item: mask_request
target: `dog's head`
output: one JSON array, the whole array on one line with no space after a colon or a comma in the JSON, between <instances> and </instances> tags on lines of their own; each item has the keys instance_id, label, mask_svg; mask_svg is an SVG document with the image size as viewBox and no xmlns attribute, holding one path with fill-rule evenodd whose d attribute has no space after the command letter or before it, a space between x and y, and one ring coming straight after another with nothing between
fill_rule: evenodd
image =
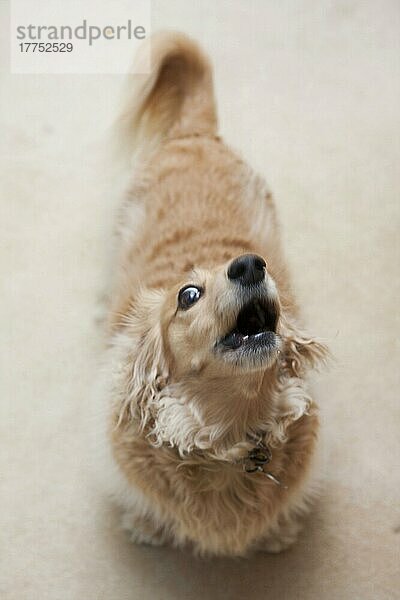
<instances>
[{"instance_id":1,"label":"dog's head","mask_svg":"<svg viewBox=\"0 0 400 600\"><path fill-rule=\"evenodd\" d=\"M299 418L308 407L308 398L299 382L305 371L325 358L327 349L318 341L305 335L298 326L290 308L280 299L279 292L263 257L246 253L218 267L207 269L196 268L183 280L167 289L144 289L136 296L131 308L123 317L123 336L115 338L122 351L117 361L122 385L118 393L122 399L119 421L129 422L131 416L138 415L142 427L149 426L157 443L167 441L185 451L194 447L211 447L217 436L224 432L235 414L244 414L249 407L269 403L260 388L276 390L289 381L297 381L289 395L283 393L282 410L286 417L285 426L294 418ZM284 437L285 429L269 421L271 432L280 440ZM257 397L256 404L245 401Z\"/></svg>"},{"instance_id":2,"label":"dog's head","mask_svg":"<svg viewBox=\"0 0 400 600\"><path fill-rule=\"evenodd\" d=\"M282 309L277 288L264 259L258 255L244 254L219 267L211 269L195 269L183 280L169 289L156 291L143 291L137 298L128 319L128 326L135 337L135 372L149 383L159 378L179 380L186 378L204 376L214 379L235 375L258 372L262 373L272 369L278 359L291 374L298 375L324 357L324 347L318 342L305 336L296 325L294 319Z\"/></svg>"}]
</instances>

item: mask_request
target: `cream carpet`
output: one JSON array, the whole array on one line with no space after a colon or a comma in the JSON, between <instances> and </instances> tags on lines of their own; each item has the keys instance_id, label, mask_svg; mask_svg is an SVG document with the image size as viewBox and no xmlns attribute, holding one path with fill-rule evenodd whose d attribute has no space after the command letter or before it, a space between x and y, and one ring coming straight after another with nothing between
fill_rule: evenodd
<instances>
[{"instance_id":1,"label":"cream carpet","mask_svg":"<svg viewBox=\"0 0 400 600\"><path fill-rule=\"evenodd\" d=\"M201 41L213 57L222 135L267 177L278 206L293 275L309 329L327 340L336 359L329 372L315 377L314 391L323 413L324 492L296 548L280 556L259 555L249 560L198 561L177 551L132 546L116 526L115 517L94 482L87 444L92 427L89 404L103 342L101 308L110 269L112 222L118 200L97 157L116 106L121 83L119 76L13 76L7 73L6 52L7 3L2 2L1 157L1 418L0 596L4 600L137 600L281 600L385 600L399 597L400 492L399 338L399 121L400 113L399 38L400 4L394 0L311 1L245 0L214 1L152 0L153 28L181 28Z\"/></svg>"}]
</instances>

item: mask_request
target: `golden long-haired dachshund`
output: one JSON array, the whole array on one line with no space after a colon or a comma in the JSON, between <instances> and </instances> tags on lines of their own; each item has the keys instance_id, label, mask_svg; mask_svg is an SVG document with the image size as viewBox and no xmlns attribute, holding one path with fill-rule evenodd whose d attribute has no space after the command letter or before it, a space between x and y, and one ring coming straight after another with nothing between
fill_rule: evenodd
<instances>
[{"instance_id":1,"label":"golden long-haired dachshund","mask_svg":"<svg viewBox=\"0 0 400 600\"><path fill-rule=\"evenodd\" d=\"M196 43L180 33L161 33L149 39L153 65L148 75L129 77L127 100L117 123L118 136L127 155L133 157L132 178L119 218L119 245L109 322L109 347L106 358L107 441L111 463L106 475L123 513L122 522L135 542L186 547L200 554L241 556L253 550L281 551L296 541L301 518L312 496L311 474L318 430L318 416L304 380L306 372L326 357L327 349L301 329L281 246L275 207L264 180L221 140L218 134L211 64Z\"/></svg>"}]
</instances>

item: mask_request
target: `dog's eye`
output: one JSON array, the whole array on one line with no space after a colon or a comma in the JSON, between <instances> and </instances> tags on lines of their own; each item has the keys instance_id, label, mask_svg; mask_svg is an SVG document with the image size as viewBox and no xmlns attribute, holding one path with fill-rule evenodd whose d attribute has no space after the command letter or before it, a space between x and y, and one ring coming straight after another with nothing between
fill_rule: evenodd
<instances>
[{"instance_id":1,"label":"dog's eye","mask_svg":"<svg viewBox=\"0 0 400 600\"><path fill-rule=\"evenodd\" d=\"M194 286L187 286L189 287L182 288L179 293L178 298L178 302L179 308L185 310L189 308L199 300L202 294L202 289Z\"/></svg>"}]
</instances>

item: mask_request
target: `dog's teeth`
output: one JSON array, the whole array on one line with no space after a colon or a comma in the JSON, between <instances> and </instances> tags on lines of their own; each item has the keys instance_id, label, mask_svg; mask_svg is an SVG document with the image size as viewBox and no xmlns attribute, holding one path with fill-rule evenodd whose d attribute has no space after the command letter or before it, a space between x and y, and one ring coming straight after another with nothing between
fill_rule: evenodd
<instances>
[{"instance_id":1,"label":"dog's teeth","mask_svg":"<svg viewBox=\"0 0 400 600\"><path fill-rule=\"evenodd\" d=\"M238 348L242 345L244 340L244 336L241 334L237 332L231 332L233 333L227 335L224 339L223 341L224 345L225 345L233 349L237 349Z\"/></svg>"}]
</instances>

